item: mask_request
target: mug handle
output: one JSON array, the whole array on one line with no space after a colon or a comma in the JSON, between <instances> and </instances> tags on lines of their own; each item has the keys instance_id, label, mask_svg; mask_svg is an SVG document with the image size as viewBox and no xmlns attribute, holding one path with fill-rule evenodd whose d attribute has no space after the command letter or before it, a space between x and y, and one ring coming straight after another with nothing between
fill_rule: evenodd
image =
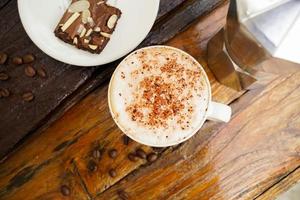
<instances>
[{"instance_id":1,"label":"mug handle","mask_svg":"<svg viewBox=\"0 0 300 200\"><path fill-rule=\"evenodd\" d=\"M220 122L229 122L229 121L231 118L232 111L230 106L227 106L227 105L215 102L211 102L211 103L208 109L207 119L210 120Z\"/></svg>"}]
</instances>

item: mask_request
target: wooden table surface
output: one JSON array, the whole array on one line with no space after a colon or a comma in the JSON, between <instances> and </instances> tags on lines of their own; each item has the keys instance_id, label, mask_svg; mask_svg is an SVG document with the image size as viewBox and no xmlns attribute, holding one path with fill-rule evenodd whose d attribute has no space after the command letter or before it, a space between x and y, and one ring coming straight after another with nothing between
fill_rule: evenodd
<instances>
[{"instance_id":1,"label":"wooden table surface","mask_svg":"<svg viewBox=\"0 0 300 200\"><path fill-rule=\"evenodd\" d=\"M2 109L0 119L0 141L2 153L18 143L12 152L0 161L0 199L106 199L268 199L272 199L298 181L300 176L300 65L272 58L248 70L259 80L246 91L237 92L217 82L206 64L206 47L208 40L225 25L229 1L163 1L162 7L157 24L142 45L162 43L180 48L190 53L204 66L212 86L213 100L231 105L233 109L233 119L227 124L212 122L206 122L204 126L193 138L182 144L168 148L153 148L130 141L129 144L124 144L122 132L117 128L110 116L107 105L107 80L116 63L108 65L105 69L83 69L65 65L51 59L37 49L33 50L40 58L40 62L53 66L53 78L47 81L47 85L59 80L57 74L68 75L71 84L77 85L60 92L63 97L46 104L53 112L45 112L31 124L26 121L20 128L10 129L14 124L8 122ZM0 31L1 43L0 50L15 51L26 44L33 45L28 39L21 27L16 17L11 20L0 19ZM148 154L154 153L158 158L153 162L149 162L145 159L129 160L127 155L135 152L137 148L141 148ZM16 10L16 2L7 0L0 2L0 17L5 14L12 15ZM16 34L20 37L18 45L3 41L8 38L7 33L13 30L15 34L21 30L23 34ZM41 92L37 91L41 96L50 94L57 84ZM110 149L117 149L117 157L113 159L108 156ZM114 168L116 176L111 177L108 172ZM66 196L61 193L62 187L70 193ZM15 136L6 141L2 139L11 134ZM188 25L190 27L182 33L176 34ZM31 131L29 136L20 142L18 141ZM0 108L11 104L5 102ZM68 95L68 101L62 100ZM94 153L100 151L101 156ZM20 104L16 108L23 108ZM4 125L8 123L9 129ZM8 140L9 145L4 146ZM56 110L58 104L60 109Z\"/></svg>"},{"instance_id":2,"label":"wooden table surface","mask_svg":"<svg viewBox=\"0 0 300 200\"><path fill-rule=\"evenodd\" d=\"M32 65L36 68L42 67L46 70L47 78L41 78L37 76L29 78L24 75L24 67L27 65L16 66L11 63L11 59L1 69L10 76L9 80L4 82L0 81L0 86L10 90L11 93L10 98L1 99L0 106L1 117L0 124L0 157L2 157L16 145L24 139L24 137L34 132L42 125L54 120L67 109L91 91L109 79L110 75L119 61L99 67L85 68L68 65L57 61L48 56L38 49L31 41L26 34L21 23L18 13L17 4L17 0L1 0L0 5L0 52L5 52L9 54L11 58L14 56L22 56L28 53L32 53L36 56L36 60ZM228 0L161 0L159 13L155 24L151 31L139 47L155 44L162 44L184 29L189 26L191 22L200 16L211 11L217 6ZM34 101L27 103L22 101L22 94L29 91L35 95Z\"/></svg>"}]
</instances>

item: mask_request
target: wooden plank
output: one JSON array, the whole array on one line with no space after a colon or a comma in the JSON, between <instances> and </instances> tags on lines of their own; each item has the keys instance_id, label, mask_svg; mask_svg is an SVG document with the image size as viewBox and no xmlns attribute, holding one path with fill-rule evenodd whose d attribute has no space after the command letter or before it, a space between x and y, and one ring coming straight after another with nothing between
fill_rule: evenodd
<instances>
[{"instance_id":1,"label":"wooden plank","mask_svg":"<svg viewBox=\"0 0 300 200\"><path fill-rule=\"evenodd\" d=\"M2 0L0 3L0 10L6 6L10 0Z\"/></svg>"},{"instance_id":2,"label":"wooden plank","mask_svg":"<svg viewBox=\"0 0 300 200\"><path fill-rule=\"evenodd\" d=\"M31 42L24 32L20 25L15 27L8 32L14 36L12 37L7 35L2 38L1 43L1 48L12 56L17 55L23 55L28 52L34 53L38 59L33 66L37 68L43 66L47 72L47 79L37 77L33 78L26 77L24 73L24 66L15 66L11 64L1 67L1 71L5 71L11 78L5 82L2 81L0 87L8 88L11 92L11 96L5 99L1 99L0 108L1 116L0 125L1 129L0 134L0 158L21 139L33 129L39 126L44 118L48 115L69 95L80 87L87 79L91 77L92 73L95 69L86 69L63 64L47 56L31 43ZM32 91L35 96L34 102L27 103L22 100L22 94L28 91Z\"/></svg>"},{"instance_id":3,"label":"wooden plank","mask_svg":"<svg viewBox=\"0 0 300 200\"><path fill-rule=\"evenodd\" d=\"M140 46L158 44L166 42L170 39L177 34L171 30L175 30L174 29L178 32L185 30L187 28L187 24L191 23L197 18L208 11L211 10L219 5L229 2L226 0L221 1L219 0L191 0L180 6L177 12L172 13L164 20L160 21L155 25L150 33L149 33L147 38L142 42Z\"/></svg>"},{"instance_id":4,"label":"wooden plank","mask_svg":"<svg viewBox=\"0 0 300 200\"><path fill-rule=\"evenodd\" d=\"M259 65L255 66L256 70L264 71L269 73L278 74L287 74L294 73L300 70L300 64L291 62L286 60L276 58L272 58L272 59L267 60Z\"/></svg>"},{"instance_id":5,"label":"wooden plank","mask_svg":"<svg viewBox=\"0 0 300 200\"><path fill-rule=\"evenodd\" d=\"M0 51L4 51L8 53L12 56L17 55L22 55L29 52L35 54L38 58L34 65L36 67L43 65L48 73L48 77L46 80L37 78L31 79L24 76L24 66L20 67L16 67L10 64L1 68L1 71L5 71L12 77L6 83L0 83L2 87L9 88L12 93L11 97L7 99L1 99L0 106L0 110L2 114L0 122L0 157L4 157L5 153L12 149L19 141L49 120L53 113L62 113L74 103L96 87L107 80L118 61L104 66L91 68L81 68L60 63L50 58L40 51L29 39L23 29L17 14L17 1L11 1L4 9L0 10L0 16L7 16L4 18L0 18ZM216 0L210 3L206 0L197 1L193 0L185 3L189 4L173 12L175 13L159 21L169 25L164 25L164 29L160 29L159 23L155 26L149 35L151 38L146 40L142 45L159 44L169 39L178 33L192 21L204 13L214 8L217 2L226 2L226 0ZM21 99L21 95L28 90L34 91L35 99L32 103L24 103ZM164 5L171 2L170 0L163 0ZM194 2L203 2L204 7ZM59 115L56 114L51 120L56 119ZM192 15L187 15L183 12L192 13ZM61 104L66 105L59 108ZM164 10L159 11L164 13ZM160 37L155 36L160 34ZM197 7L190 6L194 5Z\"/></svg>"},{"instance_id":6,"label":"wooden plank","mask_svg":"<svg viewBox=\"0 0 300 200\"><path fill-rule=\"evenodd\" d=\"M20 22L20 21L17 9L17 1L15 0L5 0L3 4L2 10L1 8L0 11L0 16L6 16L0 18L0 39L11 29ZM0 45L1 49L3 48L2 44Z\"/></svg>"},{"instance_id":7,"label":"wooden plank","mask_svg":"<svg viewBox=\"0 0 300 200\"><path fill-rule=\"evenodd\" d=\"M276 183L269 188L257 197L256 200L273 200L275 196L276 197L280 195L280 194L285 192L300 180L300 166L296 168L296 169L289 173L287 173L287 175L281 179Z\"/></svg>"},{"instance_id":8,"label":"wooden plank","mask_svg":"<svg viewBox=\"0 0 300 200\"><path fill-rule=\"evenodd\" d=\"M93 198L124 178L126 176L143 165L147 165L144 159L136 162L132 162L127 159L128 153L133 152L138 148L142 148L147 152L154 151L149 147L143 146L133 141L127 146L122 143L121 139L122 135L120 130L116 126L110 116L107 105L107 86L103 86L92 93L79 103L66 112L61 118L39 134L34 137L30 137L17 151L5 160L0 166L0 188L6 188L8 183L26 166L37 166L50 159L49 168L60 160L64 161L60 167L53 167L51 172L48 168L42 168L41 173L32 177L31 182L40 182L42 174L49 174L54 172L56 174L63 173L68 167L70 161L72 161L76 167L79 179L83 181L84 187ZM191 32L191 29L203 28L205 24L208 26L205 30L214 30L209 33L212 34L223 26L225 22L226 10L228 3L217 9L221 12L216 11L202 19L199 24L195 24L186 32ZM209 75L213 88L213 98L221 102L228 103L242 94L217 83L211 74ZM14 190L6 191L5 196L0 196L0 198L10 197L12 199L16 199L30 190L27 183ZM48 190L54 191L64 178L58 177L54 179L49 179L49 182L55 182L53 187L47 188L42 185L40 190L35 194L42 198L45 193L46 195ZM102 159L94 159L91 152L96 148L104 149ZM107 153L110 148L115 148L119 153L116 159L109 158ZM112 178L108 175L108 171L112 168L116 169L117 176ZM97 168L93 173L88 169L91 162L96 164ZM198 54L193 55L199 59L199 55L204 55L205 49L198 48ZM177 44L178 47L181 42L176 42L177 38L167 44ZM206 70L208 70L203 56L201 61ZM215 127L211 127L210 131L217 130L219 125ZM206 41L210 35L208 33L202 40ZM177 39L185 43L180 34ZM61 195L57 193L53 198L61 198ZM165 150L165 153L172 151L172 148ZM30 195L22 198L25 199L31 199ZM219 20L223 16L223 20ZM44 181L48 181L47 177Z\"/></svg>"},{"instance_id":9,"label":"wooden plank","mask_svg":"<svg viewBox=\"0 0 300 200\"><path fill-rule=\"evenodd\" d=\"M8 184L4 187L0 189L0 195L1 199L10 199L14 200L27 199L41 199L46 200L61 199L64 197L61 193L61 187L65 185L70 188L71 188L71 192L69 196L64 198L67 199L86 200L90 198L86 191L84 191L84 188L80 179L76 173L72 164L66 165L63 160L55 160L53 163L52 160L48 160L38 165L24 166L21 171L16 174L10 180ZM14 191L20 191L15 194L14 195Z\"/></svg>"},{"instance_id":10,"label":"wooden plank","mask_svg":"<svg viewBox=\"0 0 300 200\"><path fill-rule=\"evenodd\" d=\"M253 199L280 180L289 172L300 166L300 158L298 152L300 145L299 135L300 129L300 112L298 108L300 104L300 72L289 76L281 78L275 82L253 102L244 110L235 114L231 122L225 126L220 126L218 131L211 131L212 123L208 123L200 132L176 151L167 153L153 165L146 167L127 177L106 191L99 195L97 199L118 199L117 190L124 190L128 195L130 199L140 199L144 197L151 199L245 199Z\"/></svg>"},{"instance_id":11,"label":"wooden plank","mask_svg":"<svg viewBox=\"0 0 300 200\"><path fill-rule=\"evenodd\" d=\"M157 17L159 19L165 16L166 16L167 13L179 6L184 2L188 0L163 0L161 1L160 2L160 10Z\"/></svg>"}]
</instances>

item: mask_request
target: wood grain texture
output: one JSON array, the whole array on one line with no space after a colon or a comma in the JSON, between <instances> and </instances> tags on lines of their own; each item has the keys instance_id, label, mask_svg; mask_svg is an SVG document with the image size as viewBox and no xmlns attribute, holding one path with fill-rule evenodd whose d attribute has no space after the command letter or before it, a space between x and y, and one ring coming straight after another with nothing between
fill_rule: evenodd
<instances>
[{"instance_id":1,"label":"wood grain texture","mask_svg":"<svg viewBox=\"0 0 300 200\"><path fill-rule=\"evenodd\" d=\"M1 29L0 34L0 39L11 29L20 22L19 17L17 10L17 1L15 0L4 0L2 8L0 10L0 15L5 17L1 17L0 20L0 25ZM5 47L4 46L0 45L1 49Z\"/></svg>"},{"instance_id":2,"label":"wood grain texture","mask_svg":"<svg viewBox=\"0 0 300 200\"><path fill-rule=\"evenodd\" d=\"M138 172L129 176L106 191L99 195L97 199L117 199L117 191L121 189L126 191L131 199L140 199L144 197L151 199L254 199L279 180L300 165L300 157L299 153L300 143L299 135L300 131L300 109L294 109L300 107L300 72L289 76L281 78L271 84L269 89L262 93L245 109L235 114L231 122L225 126L219 126L218 131L211 131L212 123L207 123L201 131L180 148L173 152L168 152L153 165L139 170Z\"/></svg>"},{"instance_id":3,"label":"wood grain texture","mask_svg":"<svg viewBox=\"0 0 300 200\"><path fill-rule=\"evenodd\" d=\"M50 159L38 165L34 165L24 167L12 178L10 180L6 187L1 187L0 191L0 195L1 199L37 199L35 200L42 199L49 200L58 199L62 199L63 197L60 190L62 185L66 185L71 188L71 195L64 199L74 199L83 200L90 199L89 195L84 189L82 182L76 172L72 163L61 160L56 160L54 161ZM31 181L34 176L36 181ZM13 193L18 190L17 194Z\"/></svg>"},{"instance_id":4,"label":"wood grain texture","mask_svg":"<svg viewBox=\"0 0 300 200\"><path fill-rule=\"evenodd\" d=\"M122 135L120 130L116 126L110 116L107 105L107 86L104 85L89 95L83 100L68 111L57 121L53 123L50 127L30 138L13 154L0 164L0 187L2 191L0 198L9 199L26 199L51 198L61 199L61 194L57 192L59 185L64 184L70 185L73 191L73 184L82 182L83 184L80 197L89 194L92 198L97 196L110 187L120 181L126 176L133 173L142 166L152 166L144 160L139 159L135 162L129 161L127 157L128 153L135 152L136 148L143 148L147 153L155 151L151 148L132 141L128 146L124 145L121 140ZM188 30L183 35L190 33L206 24L206 29L211 31L202 33L204 43L216 32L224 26L226 13L229 4L224 4L213 13L201 19L199 24L195 24ZM213 98L224 103L228 103L239 97L243 92L239 93L216 82L206 66L205 59L200 56L205 54L205 48L198 48L198 53L189 51L201 62L209 74L213 90ZM23 184L12 188L8 186L10 182L28 166L41 166L39 172L29 177L29 181ZM184 41L180 35L167 44L179 47L185 46L186 39ZM42 180L45 182L54 183L48 185L40 184L38 189L33 196L24 196L23 194L31 191ZM100 148L104 154L100 159L96 159L91 156L91 152L96 148ZM116 159L109 158L107 153L111 148L115 148L119 153ZM173 148L168 148L158 152L158 156L163 156L169 152L173 152ZM63 175L71 170L70 183L62 183L65 179ZM96 172L91 172L88 168L90 162L94 162L97 166ZM116 170L117 176L113 178L109 177L108 172L112 167ZM54 174L54 176L48 177L44 174ZM75 188L75 194L79 193L81 191ZM217 130L217 127L211 127L211 130ZM196 37L197 41L202 37ZM56 166L58 162L61 166ZM73 164L70 168L70 162ZM45 161L47 164L44 168Z\"/></svg>"},{"instance_id":5,"label":"wood grain texture","mask_svg":"<svg viewBox=\"0 0 300 200\"><path fill-rule=\"evenodd\" d=\"M299 111L300 87L300 74L284 75L277 76L266 72L272 68L266 62L263 67L258 67L255 72L255 76L259 79L246 94L233 103L234 118L228 125L211 122L207 122L201 131L190 140L184 144L171 148L160 150L158 154L160 158L153 164L146 163L143 159L133 163L126 158L129 152L134 152L137 147L141 147L147 152L153 152L151 148L132 142L127 147L121 143L121 132L116 127L109 115L106 98L107 86L103 85L82 100L49 127L36 133L34 137L30 137L16 152L6 159L0 160L0 199L90 199L94 197L98 199L117 199L117 192L121 189L127 192L130 199L252 199L256 198L271 199L280 192L284 190L299 178L298 171L300 164L299 150L300 146L299 133L300 115ZM201 62L208 74L212 85L214 100L226 103L231 102L242 94L220 85L206 66L205 47L208 41L224 24L224 18L227 8L225 4L204 18L197 23L193 23L192 27L172 40L167 44L186 50ZM91 153L94 148L104 149L102 159L93 159ZM60 192L61 185L68 185L71 189L71 196L63 197ZM115 160L108 158L107 151L112 148L116 148L119 153ZM87 165L92 159L99 168L94 172L87 170ZM116 168L117 174L116 178L110 178L107 171L111 168ZM98 80L89 80L89 90L97 85ZM284 65L276 73L284 72Z\"/></svg>"},{"instance_id":6,"label":"wood grain texture","mask_svg":"<svg viewBox=\"0 0 300 200\"><path fill-rule=\"evenodd\" d=\"M33 78L29 78L24 75L24 66L15 66L11 64L1 67L1 71L5 71L11 77L8 81L0 83L0 87L8 88L11 92L11 96L5 99L1 99L0 106L1 117L0 124L1 129L0 134L0 158L21 139L33 129L37 128L41 124L43 119L48 115L69 95L80 87L91 75L95 69L85 69L64 64L63 64L48 57L33 45L20 26L16 26L8 32L14 35L14 37L4 36L1 40L1 48L12 56L19 55L25 55L27 52L34 53L38 60L32 65L37 68L43 66L47 72L47 79L37 77ZM22 94L29 91L33 92L35 96L34 102L27 103L22 100Z\"/></svg>"},{"instance_id":7,"label":"wood grain texture","mask_svg":"<svg viewBox=\"0 0 300 200\"><path fill-rule=\"evenodd\" d=\"M17 13L17 0L9 2L4 8L0 10L0 16L5 16L0 19L0 51L6 51L10 56L21 55L28 53L34 53L37 58L34 67L44 66L49 77L45 80L38 78L30 79L24 75L24 66L17 67L10 64L1 68L1 71L5 71L11 76L10 80L4 83L0 83L0 87L10 88L12 94L10 98L6 99L1 99L0 106L0 110L2 114L0 122L0 158L2 157L18 143L22 139L43 125L45 129L49 125L44 122L53 121L59 116L57 113L62 113L68 108L96 87L109 79L111 73L119 61L100 67L86 68L82 68L60 63L49 57L40 51L29 39L24 31ZM168 40L190 24L190 22L214 8L218 3L227 1L225 0L215 0L211 2L204 0L196 0L185 2L186 6L177 8L178 1L174 2L170 0L161 0L163 7L160 11L165 17L156 24L146 40L140 47L152 44L159 44ZM32 91L35 96L35 100L30 103L24 103L21 98L22 94L28 91ZM164 28L160 28L160 23L164 24ZM171 8L164 5L172 4ZM183 14L186 13L193 13L190 15ZM198 3L203 1L203 5ZM56 113L52 118L53 113Z\"/></svg>"},{"instance_id":8,"label":"wood grain texture","mask_svg":"<svg viewBox=\"0 0 300 200\"><path fill-rule=\"evenodd\" d=\"M157 17L159 19L165 16L166 16L166 14L175 8L179 6L186 1L188 0L162 0L164 1L160 1L160 10Z\"/></svg>"},{"instance_id":9,"label":"wood grain texture","mask_svg":"<svg viewBox=\"0 0 300 200\"><path fill-rule=\"evenodd\" d=\"M165 18L165 20L160 21L153 27L151 32L149 33L147 38L142 42L140 46L157 44L166 42L170 39L176 35L170 30L176 30L179 32L184 30L188 27L187 24L189 25L202 14L204 14L222 4L230 2L227 0L190 0L178 8L177 12L173 12Z\"/></svg>"},{"instance_id":10,"label":"wood grain texture","mask_svg":"<svg viewBox=\"0 0 300 200\"><path fill-rule=\"evenodd\" d=\"M254 69L270 73L277 74L286 74L295 73L299 71L300 69L300 64L289 62L289 61L276 58L271 58L273 59L269 59L256 66L255 67Z\"/></svg>"},{"instance_id":11,"label":"wood grain texture","mask_svg":"<svg viewBox=\"0 0 300 200\"><path fill-rule=\"evenodd\" d=\"M294 184L299 183L300 177L300 166L293 171L285 176L272 186L265 191L257 198L255 199L260 200L273 200L275 196L276 197L285 192L294 185Z\"/></svg>"},{"instance_id":12,"label":"wood grain texture","mask_svg":"<svg viewBox=\"0 0 300 200\"><path fill-rule=\"evenodd\" d=\"M4 8L8 3L10 0L2 0L0 3L0 9Z\"/></svg>"}]
</instances>

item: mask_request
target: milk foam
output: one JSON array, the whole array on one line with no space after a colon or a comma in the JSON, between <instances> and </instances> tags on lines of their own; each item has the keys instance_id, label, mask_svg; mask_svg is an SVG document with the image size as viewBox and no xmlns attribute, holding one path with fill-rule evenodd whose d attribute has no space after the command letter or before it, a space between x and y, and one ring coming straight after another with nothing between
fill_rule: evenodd
<instances>
[{"instance_id":1,"label":"milk foam","mask_svg":"<svg viewBox=\"0 0 300 200\"><path fill-rule=\"evenodd\" d=\"M109 104L113 118L123 132L133 139L145 144L152 146L166 146L175 144L188 138L201 127L204 122L208 105L210 101L210 87L204 71L201 67L191 56L176 49L169 47L156 46L139 50L132 54L122 61L114 73L111 80L109 90ZM188 72L193 72L202 74L197 79L193 88L191 87L182 88L180 92L176 91L176 98L180 99L184 107L180 112L180 115L173 114L164 120L165 125L162 126L158 125L151 126L146 123L149 118L149 109L145 108L140 108L142 115L141 120L133 120L132 114L127 109L132 105L136 105L137 100L143 98L144 88L142 88L141 83L147 77L161 77L164 83L169 84L178 88L179 81L178 76L170 76L167 72L162 71L162 67L171 62L175 62L179 66L183 66L184 70L180 72L180 77L187 79ZM184 100L187 96L193 94L188 100ZM151 68L149 69L143 69L144 66Z\"/></svg>"}]
</instances>

